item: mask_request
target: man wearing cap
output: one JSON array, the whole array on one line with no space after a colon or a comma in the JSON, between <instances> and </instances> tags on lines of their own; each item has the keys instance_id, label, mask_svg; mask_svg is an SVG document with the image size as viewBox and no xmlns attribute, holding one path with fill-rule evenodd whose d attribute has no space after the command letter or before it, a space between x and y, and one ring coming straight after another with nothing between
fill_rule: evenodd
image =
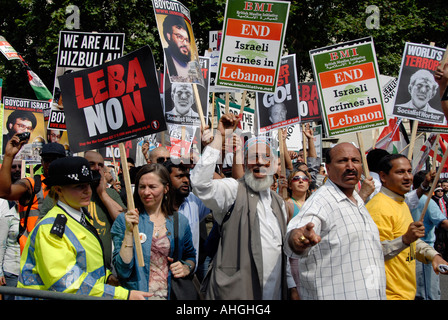
<instances>
[{"instance_id":1,"label":"man wearing cap","mask_svg":"<svg viewBox=\"0 0 448 320\"><path fill-rule=\"evenodd\" d=\"M212 265L202 283L206 293L206 299L259 300L270 300L287 299L286 272L286 259L282 252L284 235L286 230L286 213L284 200L270 189L277 166L277 160L273 153L268 140L261 137L255 137L248 140L245 145L244 160L245 176L238 180L231 178L213 179L216 163L221 159L222 141L227 141L226 136L230 137L239 120L237 116L230 113L222 116L219 122L217 133L210 144L205 148L202 156L191 173L191 181L194 193L213 213L214 218L220 226L221 238ZM210 135L210 131L206 129L203 135Z\"/></svg>"},{"instance_id":2,"label":"man wearing cap","mask_svg":"<svg viewBox=\"0 0 448 320\"><path fill-rule=\"evenodd\" d=\"M48 169L51 162L55 159L65 157L66 154L64 146L58 143L48 143L43 146L41 154L41 162L43 170L43 175L38 175L21 179L13 183L11 181L11 169L14 158L27 141L20 141L16 134L10 139L6 145L2 166L0 170L0 197L9 200L19 201L19 210L21 221L19 233L23 233L19 240L22 251L29 232L33 229L38 219L43 202L48 192L45 185L42 181L48 174Z\"/></svg>"},{"instance_id":3,"label":"man wearing cap","mask_svg":"<svg viewBox=\"0 0 448 320\"><path fill-rule=\"evenodd\" d=\"M144 299L152 294L138 291L130 291L122 287L109 285L110 272L105 268L103 248L96 230L91 223L91 218L86 208L89 204L92 191L90 184L99 179L99 174L91 171L87 160L81 157L68 157L54 160L49 169L49 173L43 182L50 188L49 195L54 201L54 206L31 232L28 240L25 245L21 259L18 287L39 290L45 290L66 293L120 299Z\"/></svg>"}]
</instances>

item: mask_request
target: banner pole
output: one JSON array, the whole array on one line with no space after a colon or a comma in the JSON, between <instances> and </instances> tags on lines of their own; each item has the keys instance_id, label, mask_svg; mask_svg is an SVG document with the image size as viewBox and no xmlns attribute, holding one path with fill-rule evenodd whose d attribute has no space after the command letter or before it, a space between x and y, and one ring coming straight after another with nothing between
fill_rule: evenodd
<instances>
[{"instance_id":1,"label":"banner pole","mask_svg":"<svg viewBox=\"0 0 448 320\"><path fill-rule=\"evenodd\" d=\"M123 170L123 176L127 198L127 206L128 210L132 210L136 208L135 207L130 179L129 170L127 170L127 163L126 152L124 143L120 142L119 145L121 163ZM138 263L141 268L145 265L143 257L142 249L140 239L138 225L134 225L133 231L134 243L136 251Z\"/></svg>"},{"instance_id":2,"label":"banner pole","mask_svg":"<svg viewBox=\"0 0 448 320\"><path fill-rule=\"evenodd\" d=\"M199 93L197 88L197 84L193 83L195 84L192 84L194 92L196 105L197 105L198 112L201 123L202 128L205 128L206 124L204 119L204 115L203 112L200 98Z\"/></svg>"},{"instance_id":3,"label":"banner pole","mask_svg":"<svg viewBox=\"0 0 448 320\"><path fill-rule=\"evenodd\" d=\"M362 159L364 175L366 178L370 178L370 174L366 157L364 145L363 141L362 134L361 132L357 132L357 137L361 155Z\"/></svg>"},{"instance_id":4,"label":"banner pole","mask_svg":"<svg viewBox=\"0 0 448 320\"><path fill-rule=\"evenodd\" d=\"M425 203L425 205L422 211L421 216L419 220L422 221L423 221L424 217L430 201L432 199L431 196L433 194L436 187L441 173L447 159L448 155L448 148L445 152L433 182Z\"/></svg>"}]
</instances>

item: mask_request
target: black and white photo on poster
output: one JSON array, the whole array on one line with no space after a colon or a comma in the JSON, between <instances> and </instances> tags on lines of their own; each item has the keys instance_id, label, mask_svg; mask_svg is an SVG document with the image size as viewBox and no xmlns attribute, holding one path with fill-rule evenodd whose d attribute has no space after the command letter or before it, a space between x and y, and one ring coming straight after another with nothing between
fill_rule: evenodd
<instances>
[{"instance_id":1,"label":"black and white photo on poster","mask_svg":"<svg viewBox=\"0 0 448 320\"><path fill-rule=\"evenodd\" d=\"M300 122L298 86L296 70L295 54L282 57L280 65L279 76L276 89L274 94L266 93L257 93L256 98L257 112L258 110L259 132L261 133L286 126L290 126L296 123Z\"/></svg>"},{"instance_id":2,"label":"black and white photo on poster","mask_svg":"<svg viewBox=\"0 0 448 320\"><path fill-rule=\"evenodd\" d=\"M182 82L170 82L169 77L164 77L164 109L166 122L170 124L176 124L188 126L200 126L201 122L198 106L194 92L194 84ZM202 113L204 116L204 120L207 124L209 97L209 67L210 59L205 57L200 57L201 71L205 80L205 87L196 85L200 99L200 103L202 108Z\"/></svg>"},{"instance_id":3,"label":"black and white photo on poster","mask_svg":"<svg viewBox=\"0 0 448 320\"><path fill-rule=\"evenodd\" d=\"M398 82L397 92L395 96L393 115L397 117L402 117L429 123L440 124L447 123L442 110L438 85L434 78L434 72L437 68L445 50L443 49L428 45L411 43L407 42L405 46Z\"/></svg>"}]
</instances>

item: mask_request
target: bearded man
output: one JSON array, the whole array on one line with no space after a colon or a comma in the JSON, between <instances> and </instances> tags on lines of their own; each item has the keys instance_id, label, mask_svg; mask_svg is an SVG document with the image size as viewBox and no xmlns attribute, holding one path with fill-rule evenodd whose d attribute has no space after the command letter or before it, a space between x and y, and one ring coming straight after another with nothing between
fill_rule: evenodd
<instances>
[{"instance_id":1,"label":"bearded man","mask_svg":"<svg viewBox=\"0 0 448 320\"><path fill-rule=\"evenodd\" d=\"M212 141L204 150L201 158L193 170L191 176L193 191L213 213L213 217L220 226L221 238L210 269L202 284L206 299L224 300L265 300L286 299L286 259L283 253L283 239L286 229L286 213L284 200L270 189L277 166L277 159L272 151L269 140L259 137L250 138L244 145L244 161L245 175L238 180L232 178L212 179L217 162L221 159L222 141L228 141L239 120L237 116L229 113L221 117L217 132Z\"/></svg>"}]
</instances>

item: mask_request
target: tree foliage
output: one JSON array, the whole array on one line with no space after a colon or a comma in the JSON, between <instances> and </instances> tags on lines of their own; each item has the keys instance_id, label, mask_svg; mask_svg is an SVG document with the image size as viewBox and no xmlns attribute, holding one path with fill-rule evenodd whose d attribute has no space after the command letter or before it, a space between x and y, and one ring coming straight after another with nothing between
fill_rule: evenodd
<instances>
[{"instance_id":1,"label":"tree foliage","mask_svg":"<svg viewBox=\"0 0 448 320\"><path fill-rule=\"evenodd\" d=\"M296 53L299 81L312 80L311 65L309 55L310 50L342 42L370 36L374 39L381 74L398 76L404 42L426 43L435 42L436 46L445 48L447 44L447 31L448 7L444 0L406 0L402 1L344 0L303 0L291 2L285 45L285 52ZM0 32L23 57L44 82L51 91L53 87L56 58L60 31L67 30L66 21L71 14L65 11L69 5L76 5L80 10L80 31L89 32L125 32L125 53L131 52L145 45L150 45L158 67L163 66L163 54L151 0L20 0L14 1L0 0ZM222 29L225 11L226 1L222 0L182 1L190 9L195 37L201 54L208 49L209 31ZM3 80L3 95L35 99L28 83L25 71L18 61L8 61L1 56L0 76ZM379 29L370 29L366 27L366 21L370 14L365 11L369 5L376 5L379 10Z\"/></svg>"}]
</instances>

